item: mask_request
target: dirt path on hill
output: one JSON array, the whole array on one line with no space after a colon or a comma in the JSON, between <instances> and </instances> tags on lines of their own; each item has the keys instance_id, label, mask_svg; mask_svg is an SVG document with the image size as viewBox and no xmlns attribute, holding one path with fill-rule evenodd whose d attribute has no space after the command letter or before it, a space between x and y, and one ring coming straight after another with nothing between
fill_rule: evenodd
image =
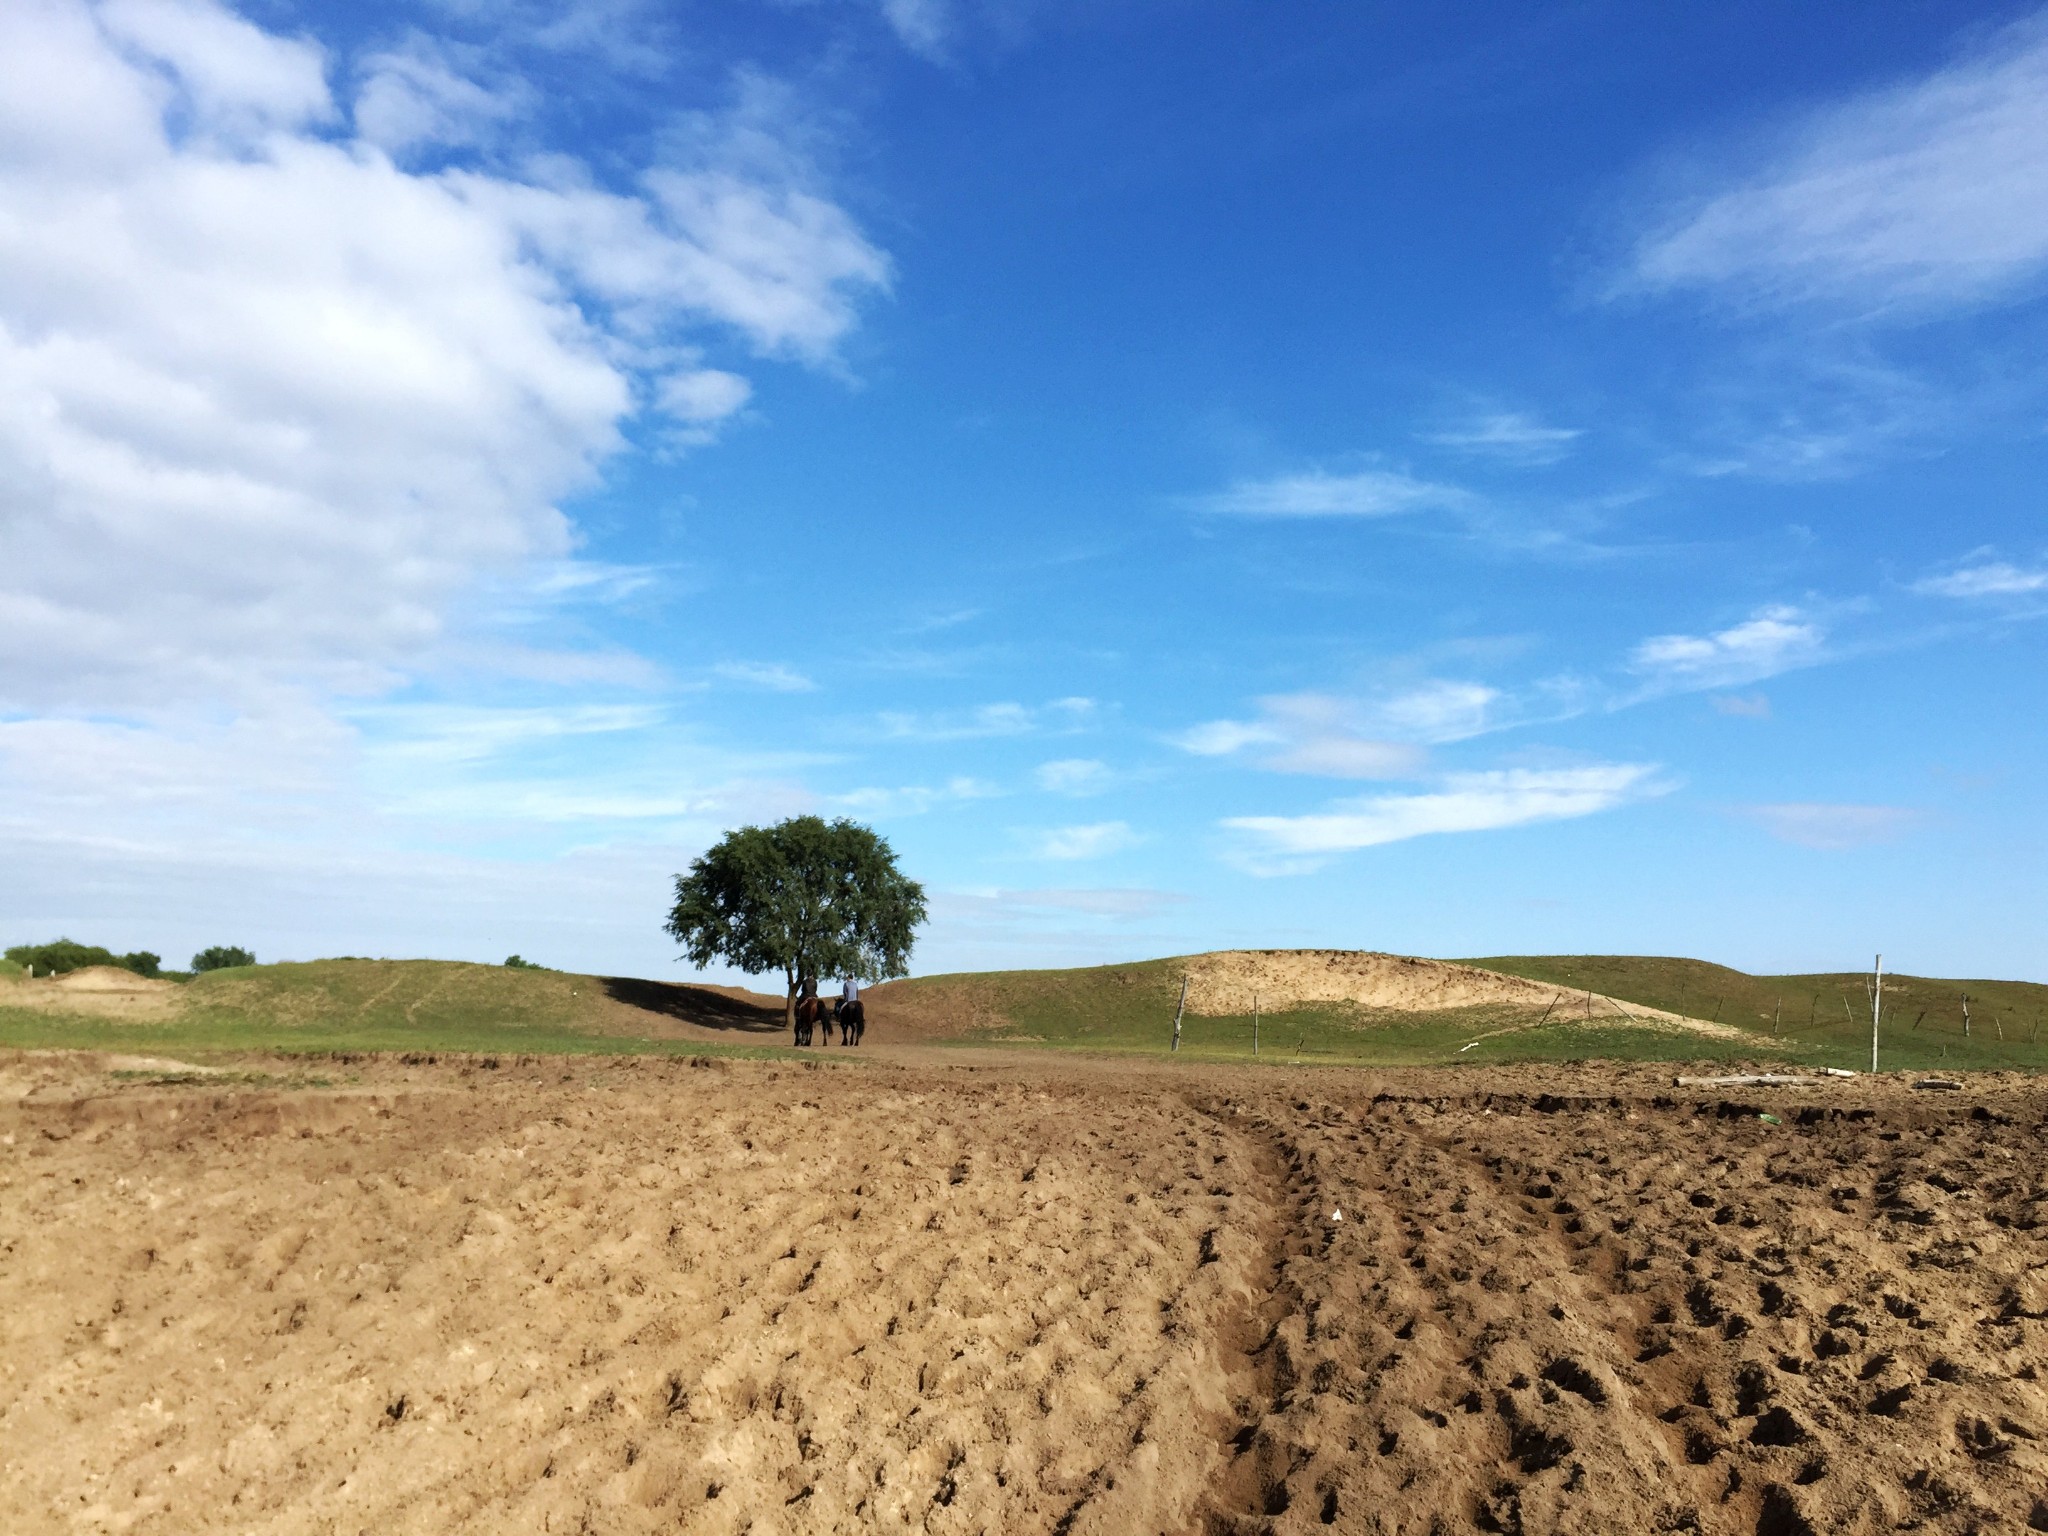
<instances>
[{"instance_id":1,"label":"dirt path on hill","mask_svg":"<svg viewBox=\"0 0 2048 1536\"><path fill-rule=\"evenodd\" d=\"M2048 1182L2039 1157L2048 1090L2008 1078L1937 1096L1881 1081L1735 1095L1673 1090L1667 1070L1539 1067L1399 1072L1080 1062L1016 1058L701 1064L661 1060L284 1064L325 1086L237 1077L116 1078L106 1057L0 1055L0 1529L12 1531L1062 1532L1955 1532L2048 1529Z\"/></svg>"}]
</instances>

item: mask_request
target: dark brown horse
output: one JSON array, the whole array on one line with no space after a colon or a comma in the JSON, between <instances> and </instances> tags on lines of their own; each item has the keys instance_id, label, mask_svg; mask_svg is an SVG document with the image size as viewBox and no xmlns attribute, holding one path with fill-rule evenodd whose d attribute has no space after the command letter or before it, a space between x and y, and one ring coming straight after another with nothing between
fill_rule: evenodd
<instances>
[{"instance_id":1,"label":"dark brown horse","mask_svg":"<svg viewBox=\"0 0 2048 1536\"><path fill-rule=\"evenodd\" d=\"M830 1032L832 1017L830 1006L826 1000L814 995L807 995L798 999L795 1012L794 1043L798 1048L812 1045L814 1032L819 1035L821 1044L831 1044Z\"/></svg>"}]
</instances>

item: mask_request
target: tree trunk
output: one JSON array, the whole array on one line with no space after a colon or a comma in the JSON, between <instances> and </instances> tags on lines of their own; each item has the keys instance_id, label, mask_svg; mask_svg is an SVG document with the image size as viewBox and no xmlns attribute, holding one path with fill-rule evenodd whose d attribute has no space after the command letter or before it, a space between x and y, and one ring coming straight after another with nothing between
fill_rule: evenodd
<instances>
[{"instance_id":1,"label":"tree trunk","mask_svg":"<svg viewBox=\"0 0 2048 1536\"><path fill-rule=\"evenodd\" d=\"M785 1028L794 1031L796 1019L796 1002L798 994L799 981L793 972L786 971L787 990L785 1012Z\"/></svg>"}]
</instances>

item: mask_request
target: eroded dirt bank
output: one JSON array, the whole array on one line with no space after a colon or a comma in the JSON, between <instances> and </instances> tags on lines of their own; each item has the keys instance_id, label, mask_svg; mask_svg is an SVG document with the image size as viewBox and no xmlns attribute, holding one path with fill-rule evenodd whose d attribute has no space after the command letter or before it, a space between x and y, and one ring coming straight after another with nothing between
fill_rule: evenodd
<instances>
[{"instance_id":1,"label":"eroded dirt bank","mask_svg":"<svg viewBox=\"0 0 2048 1536\"><path fill-rule=\"evenodd\" d=\"M1522 1068L1420 1073L1137 1068L1098 1063L925 1064L333 1063L325 1087L116 1078L93 1057L0 1057L0 1527L10 1531L853 1531L2015 1531L2048 1528L2048 1091L2010 1080L1937 1097L1887 1082L1729 1094L1677 1090L1652 1069Z\"/></svg>"}]
</instances>

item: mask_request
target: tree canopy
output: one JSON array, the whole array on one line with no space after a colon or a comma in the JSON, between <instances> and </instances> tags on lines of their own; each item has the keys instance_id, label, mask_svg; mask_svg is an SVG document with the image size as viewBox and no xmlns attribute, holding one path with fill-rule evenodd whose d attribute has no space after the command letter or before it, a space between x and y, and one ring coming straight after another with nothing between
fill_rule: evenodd
<instances>
[{"instance_id":1,"label":"tree canopy","mask_svg":"<svg viewBox=\"0 0 2048 1536\"><path fill-rule=\"evenodd\" d=\"M903 875L887 842L870 829L849 820L799 816L770 827L744 827L729 833L676 878L676 899L666 926L697 967L722 961L751 976L782 971L787 985L786 1014L792 1018L798 993L824 976L848 976L870 981L905 975L917 928L927 917L923 886Z\"/></svg>"}]
</instances>

